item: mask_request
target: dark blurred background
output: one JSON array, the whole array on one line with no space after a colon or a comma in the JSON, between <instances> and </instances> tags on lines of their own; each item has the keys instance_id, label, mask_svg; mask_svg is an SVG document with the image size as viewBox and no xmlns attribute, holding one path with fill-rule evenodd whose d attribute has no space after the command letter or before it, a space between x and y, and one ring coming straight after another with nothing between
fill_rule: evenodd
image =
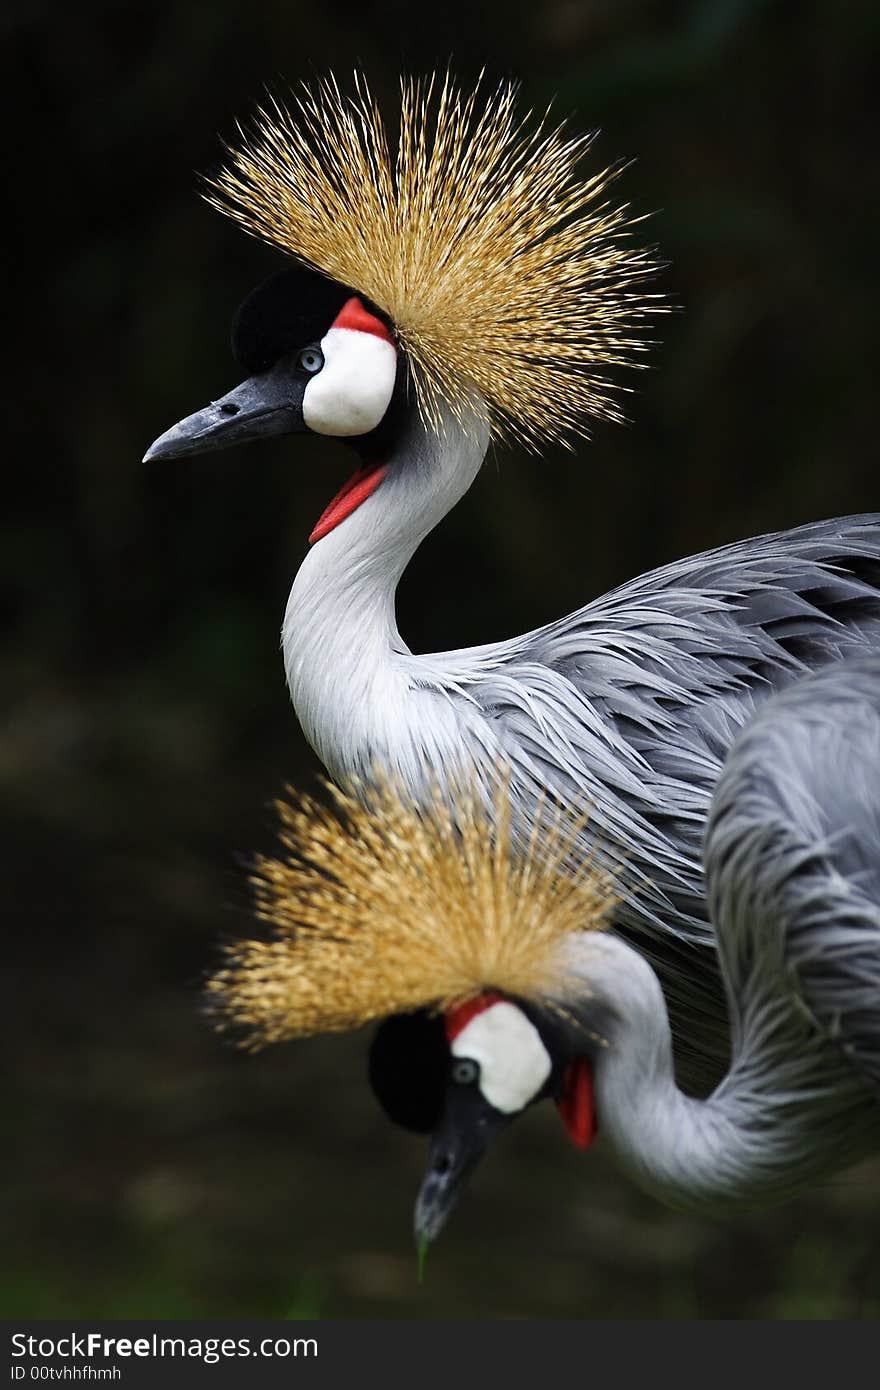
<instances>
[{"instance_id":1,"label":"dark blurred background","mask_svg":"<svg viewBox=\"0 0 880 1390\"><path fill-rule=\"evenodd\" d=\"M501 638L561 614L643 569L719 542L880 504L876 465L877 208L874 56L880 29L876 1L542 0L515 10L504 0L430 6L209 0L54 7L36 2L8 10L4 171L15 237L7 255L5 528L0 563L12 637L3 650L2 821L8 1082L0 1278L6 1315L510 1317L873 1317L880 1311L880 1165L868 1163L779 1211L715 1221L673 1215L637 1192L602 1152L578 1156L548 1108L515 1127L477 1176L418 1287L408 1231L423 1145L386 1125L366 1091L363 1037L317 1041L243 1058L219 1043L199 1013L199 983L221 935L247 926L242 862L271 841L270 801L286 780L309 785L318 770L288 704L277 639L286 596L312 523L351 465L341 445L284 441L146 468L138 460L157 433L235 383L227 327L237 302L278 260L199 202L194 171L209 169L264 85L361 64L390 106L401 67L520 76L526 99L603 129L594 162L634 158L621 186L670 263L662 284L681 310L663 322L649 372L633 377L629 427L603 427L576 455L500 456L416 559L400 593L401 630L415 651Z\"/></svg>"}]
</instances>

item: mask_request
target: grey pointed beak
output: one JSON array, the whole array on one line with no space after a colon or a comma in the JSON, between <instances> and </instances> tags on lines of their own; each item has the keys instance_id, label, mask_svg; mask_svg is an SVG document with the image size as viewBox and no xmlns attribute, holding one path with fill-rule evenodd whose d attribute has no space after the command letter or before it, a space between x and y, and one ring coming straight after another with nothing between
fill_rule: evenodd
<instances>
[{"instance_id":1,"label":"grey pointed beak","mask_svg":"<svg viewBox=\"0 0 880 1390\"><path fill-rule=\"evenodd\" d=\"M152 444L144 457L144 462L182 457L224 448L256 438L303 432L306 428L303 417L303 398L308 379L300 377L285 363L279 363L269 371L249 378L220 399L171 427Z\"/></svg>"},{"instance_id":2,"label":"grey pointed beak","mask_svg":"<svg viewBox=\"0 0 880 1390\"><path fill-rule=\"evenodd\" d=\"M445 1114L430 1143L428 1170L417 1196L414 1218L414 1230L417 1246L422 1247L435 1239L446 1223L469 1177L480 1161L493 1136L510 1121L511 1117L496 1110L485 1101L476 1088L450 1087Z\"/></svg>"}]
</instances>

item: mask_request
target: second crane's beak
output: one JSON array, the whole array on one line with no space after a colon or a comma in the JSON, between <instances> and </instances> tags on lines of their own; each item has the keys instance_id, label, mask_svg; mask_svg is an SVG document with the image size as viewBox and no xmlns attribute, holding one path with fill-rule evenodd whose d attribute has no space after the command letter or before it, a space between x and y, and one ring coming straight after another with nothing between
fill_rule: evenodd
<instances>
[{"instance_id":1,"label":"second crane's beak","mask_svg":"<svg viewBox=\"0 0 880 1390\"><path fill-rule=\"evenodd\" d=\"M414 1227L417 1245L423 1247L436 1238L448 1219L469 1176L477 1165L494 1135L513 1118L497 1110L486 1101L476 1086L465 1087L450 1085L444 1115L430 1142L428 1171L424 1179L416 1201Z\"/></svg>"},{"instance_id":2,"label":"second crane's beak","mask_svg":"<svg viewBox=\"0 0 880 1390\"><path fill-rule=\"evenodd\" d=\"M307 428L303 418L303 398L309 377L301 378L291 373L289 365L279 366L249 378L220 399L176 424L153 443L144 458L144 462L160 459L181 457L224 448L255 438L302 432Z\"/></svg>"}]
</instances>

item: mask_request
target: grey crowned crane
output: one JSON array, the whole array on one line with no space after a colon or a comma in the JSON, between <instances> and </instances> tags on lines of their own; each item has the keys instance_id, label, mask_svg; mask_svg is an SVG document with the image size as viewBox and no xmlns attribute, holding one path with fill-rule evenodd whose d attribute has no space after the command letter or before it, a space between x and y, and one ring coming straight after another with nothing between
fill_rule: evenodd
<instances>
[{"instance_id":1,"label":"grey crowned crane","mask_svg":"<svg viewBox=\"0 0 880 1390\"><path fill-rule=\"evenodd\" d=\"M273 929L268 940L234 943L208 989L221 1024L237 1028L252 1045L383 1019L371 1043L370 1068L374 1089L392 1120L431 1135L429 1168L416 1204L415 1231L422 1245L437 1236L464 1183L496 1133L537 1101L554 1098L575 1143L588 1147L598 1127L636 1180L669 1204L712 1212L781 1200L880 1146L880 656L855 658L809 675L769 699L733 743L712 799L704 855L708 899L732 1025L730 1070L707 1099L689 1097L676 1085L669 1018L659 980L649 964L612 928L619 886L594 862L572 859L592 823L543 808L543 839L519 850L511 835L510 780L498 777L492 816L479 789L459 792L455 821L438 793L420 813L386 786L369 811L341 793L334 813L305 800L284 807L286 856L262 861L255 872L260 912Z\"/></svg>"},{"instance_id":2,"label":"grey crowned crane","mask_svg":"<svg viewBox=\"0 0 880 1390\"><path fill-rule=\"evenodd\" d=\"M396 154L367 90L346 101L331 80L303 94L290 113L276 106L265 112L208 194L215 204L297 261L256 290L236 314L232 346L249 379L156 440L146 458L176 458L262 436L309 431L348 439L359 457L359 468L319 519L289 597L281 642L292 701L307 737L335 781L348 788L380 766L419 799L433 779L450 787L461 770L509 767L517 837L526 840L542 795L592 807L592 831L606 863L622 871L617 924L659 969L690 1080L698 1087L716 1078L725 1053L726 1019L703 887L700 847L710 797L732 738L762 699L806 671L880 643L880 522L876 516L829 521L732 545L650 572L560 620L511 640L443 653L414 654L399 634L395 616L396 586L419 543L472 485L492 437L515 436L533 445L617 413L605 369L631 357L637 328L657 307L643 288L652 258L633 247L626 211L607 202L608 171L583 181L574 167L590 141L541 124L532 132L515 114L513 90L505 86L489 96L405 82Z\"/></svg>"}]
</instances>

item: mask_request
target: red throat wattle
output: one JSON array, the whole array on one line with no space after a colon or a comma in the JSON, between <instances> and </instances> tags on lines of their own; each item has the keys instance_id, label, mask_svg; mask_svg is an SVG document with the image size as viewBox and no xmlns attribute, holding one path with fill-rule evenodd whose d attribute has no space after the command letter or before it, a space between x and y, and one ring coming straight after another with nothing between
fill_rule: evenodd
<instances>
[{"instance_id":1,"label":"red throat wattle","mask_svg":"<svg viewBox=\"0 0 880 1390\"><path fill-rule=\"evenodd\" d=\"M591 1067L587 1058L581 1057L570 1063L564 1072L562 1093L556 1102L558 1111L573 1143L579 1148L585 1150L590 1147L598 1129L596 1117Z\"/></svg>"},{"instance_id":2,"label":"red throat wattle","mask_svg":"<svg viewBox=\"0 0 880 1390\"><path fill-rule=\"evenodd\" d=\"M364 465L354 473L327 506L319 518L309 537L309 543L312 544L324 537L350 515L373 493L383 480L387 471L387 464Z\"/></svg>"}]
</instances>

